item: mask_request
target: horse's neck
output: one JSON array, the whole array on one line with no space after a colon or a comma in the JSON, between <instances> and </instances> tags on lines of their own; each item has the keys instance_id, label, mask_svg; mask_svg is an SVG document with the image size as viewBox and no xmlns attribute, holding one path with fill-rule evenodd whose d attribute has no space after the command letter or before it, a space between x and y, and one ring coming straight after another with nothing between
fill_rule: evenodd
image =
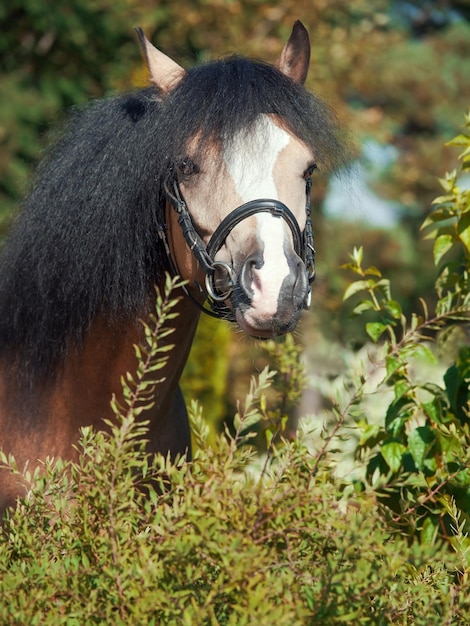
<instances>
[{"instance_id":1,"label":"horse's neck","mask_svg":"<svg viewBox=\"0 0 470 626\"><path fill-rule=\"evenodd\" d=\"M87 333L82 347L71 349L62 372L48 391L39 397L33 419L28 420L31 428L30 435L35 441L32 457L43 458L47 455L67 457L74 456L71 445L77 441L80 428L88 425L98 429L104 429L103 419L114 419L110 404L113 395L123 405L121 378L127 372L136 373L137 363L134 346L142 340L144 333L142 325L138 320L113 325L104 319L96 319ZM181 411L181 403L175 405L174 399L178 391L178 382L187 359L197 325L199 314L193 303L184 298L175 307L178 316L169 323L175 330L166 340L175 346L168 354L168 363L158 374L164 379L157 387L155 397L155 407L140 417L149 421L152 435L158 442L154 447L165 452L174 446L175 430L175 412ZM11 432L11 449L17 448L17 433ZM3 419L9 419L7 415L0 415L0 426Z\"/></svg>"},{"instance_id":2,"label":"horse's neck","mask_svg":"<svg viewBox=\"0 0 470 626\"><path fill-rule=\"evenodd\" d=\"M137 361L134 346L144 340L144 330L140 321L131 321L124 325L111 326L99 318L92 326L87 335L83 348L75 353L68 361L59 386L66 392L61 401L66 401L68 405L79 406L84 403L90 408L95 404L100 406L91 412L100 420L103 413L109 414L109 401L114 394L118 400L122 397L121 377L127 372L134 374L137 368ZM185 298L176 305L174 311L179 315L167 324L175 330L165 341L175 346L168 354L168 363L159 373L163 380L157 386L153 413L156 419L164 420L171 410L174 394L188 356L197 326L199 315L193 304ZM87 411L81 412L85 421ZM64 400L69 393L75 396Z\"/></svg>"},{"instance_id":3,"label":"horse's neck","mask_svg":"<svg viewBox=\"0 0 470 626\"><path fill-rule=\"evenodd\" d=\"M13 453L21 469L27 461L33 468L39 459L50 457L75 458L76 453L75 445L79 437L79 428L90 425L97 429L104 429L103 418L114 419L110 404L113 394L123 405L121 378L127 372L136 373L137 363L134 346L143 336L143 327L138 321L130 321L126 324L112 325L104 319L97 319L92 325L82 346L70 350L63 370L47 391L38 393L35 403L27 403L32 414L24 415L25 408L20 401L22 390L12 394L6 380L0 379L0 447L7 453ZM191 345L197 325L199 314L193 303L184 298L174 309L180 315L170 322L175 330L167 340L176 346L169 353L168 364L158 373L165 379L157 386L154 408L138 417L149 421L149 451L177 454L189 452L190 440L188 423L178 385ZM0 509L13 501L20 489L15 478L0 470Z\"/></svg>"}]
</instances>

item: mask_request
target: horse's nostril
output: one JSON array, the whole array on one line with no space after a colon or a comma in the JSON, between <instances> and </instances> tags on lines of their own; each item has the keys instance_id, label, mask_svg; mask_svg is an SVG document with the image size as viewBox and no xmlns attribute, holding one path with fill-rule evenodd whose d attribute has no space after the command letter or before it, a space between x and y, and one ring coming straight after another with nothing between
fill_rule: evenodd
<instances>
[{"instance_id":1,"label":"horse's nostril","mask_svg":"<svg viewBox=\"0 0 470 626\"><path fill-rule=\"evenodd\" d=\"M245 260L240 273L239 282L242 289L247 296L251 299L254 293L254 288L259 290L261 286L260 280L255 271L261 269L263 262L262 253L259 252L252 255Z\"/></svg>"}]
</instances>

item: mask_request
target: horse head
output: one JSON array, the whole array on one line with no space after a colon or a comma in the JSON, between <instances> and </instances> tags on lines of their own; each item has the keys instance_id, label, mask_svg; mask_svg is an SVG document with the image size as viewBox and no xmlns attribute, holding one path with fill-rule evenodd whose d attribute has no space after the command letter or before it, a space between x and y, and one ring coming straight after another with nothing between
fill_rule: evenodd
<instances>
[{"instance_id":1,"label":"horse head","mask_svg":"<svg viewBox=\"0 0 470 626\"><path fill-rule=\"evenodd\" d=\"M311 283L314 277L313 248L309 203L311 176L316 166L316 157L311 147L297 136L279 113L272 106L254 116L250 123L229 135L225 130L204 143L197 131L188 139L180 155L172 165L172 175L166 183L165 192L169 201L166 218L167 247L176 269L189 283L205 286L195 298L208 297L215 314L236 321L248 335L264 338L289 332L296 326L302 311L309 304ZM310 58L310 44L307 32L301 22L297 22L276 64L276 72L282 74L291 84L304 85ZM176 94L186 75L185 70L151 44L138 30L153 82L157 85L162 102ZM200 90L207 88L206 99L211 99L210 87L201 83ZM233 85L237 91L254 86Z\"/></svg>"}]
</instances>

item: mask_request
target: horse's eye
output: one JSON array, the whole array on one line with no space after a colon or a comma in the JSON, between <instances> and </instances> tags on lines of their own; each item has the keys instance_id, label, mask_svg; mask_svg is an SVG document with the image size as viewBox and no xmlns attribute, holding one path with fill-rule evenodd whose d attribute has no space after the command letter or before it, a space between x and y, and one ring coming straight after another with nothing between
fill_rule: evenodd
<instances>
[{"instance_id":1,"label":"horse's eye","mask_svg":"<svg viewBox=\"0 0 470 626\"><path fill-rule=\"evenodd\" d=\"M304 171L303 176L306 180L310 178L313 174L316 169L318 169L318 167L316 163L313 163Z\"/></svg>"},{"instance_id":2,"label":"horse's eye","mask_svg":"<svg viewBox=\"0 0 470 626\"><path fill-rule=\"evenodd\" d=\"M177 170L182 179L185 180L189 179L192 175L197 174L199 170L198 166L188 157L183 157L179 162L177 166Z\"/></svg>"}]
</instances>

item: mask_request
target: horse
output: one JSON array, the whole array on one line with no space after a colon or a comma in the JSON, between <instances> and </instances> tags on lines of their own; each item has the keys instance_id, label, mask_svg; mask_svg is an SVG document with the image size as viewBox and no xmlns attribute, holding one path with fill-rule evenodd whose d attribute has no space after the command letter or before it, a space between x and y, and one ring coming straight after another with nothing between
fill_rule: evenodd
<instances>
[{"instance_id":1,"label":"horse","mask_svg":"<svg viewBox=\"0 0 470 626\"><path fill-rule=\"evenodd\" d=\"M235 322L248 335L263 339L293 331L309 301L315 272L310 197L312 175L318 167L331 168L343 154L340 126L330 108L304 87L310 60L310 38L302 23L297 21L275 65L233 54L186 70L150 43L140 28L136 29L152 83L144 88L98 100L71 114L65 127L40 163L30 191L3 246L0 261L0 447L15 458L19 467L34 467L47 457L75 460L80 427L106 428L103 420L112 418L110 400L122 398L121 375L136 368L135 348L142 334L141 321L154 310L155 286L162 286L166 273L181 276L187 284L179 289L171 352L155 395L155 405L139 417L149 422L148 452L191 456L190 431L184 401L178 383L192 343L201 311ZM3 510L28 488L5 468L0 473L0 506Z\"/></svg>"}]
</instances>

